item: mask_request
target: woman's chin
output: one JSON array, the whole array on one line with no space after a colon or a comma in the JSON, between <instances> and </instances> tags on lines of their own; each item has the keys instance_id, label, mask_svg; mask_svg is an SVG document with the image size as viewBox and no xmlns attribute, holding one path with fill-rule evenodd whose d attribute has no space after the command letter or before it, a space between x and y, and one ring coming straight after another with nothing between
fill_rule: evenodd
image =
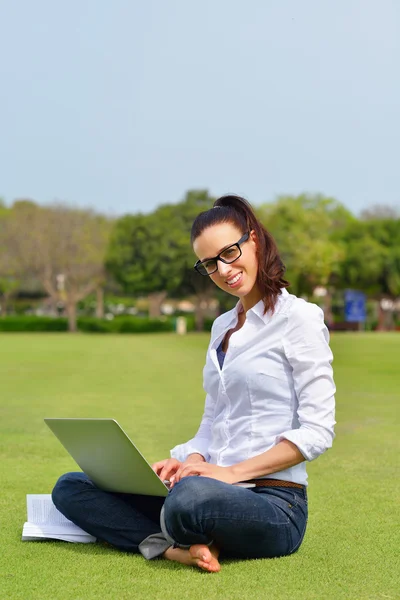
<instances>
[{"instance_id":1,"label":"woman's chin","mask_svg":"<svg viewBox=\"0 0 400 600\"><path fill-rule=\"evenodd\" d=\"M231 289L231 288L227 290L230 294L239 298L242 298L246 296L246 295L250 292L242 287L242 286L237 289Z\"/></svg>"}]
</instances>

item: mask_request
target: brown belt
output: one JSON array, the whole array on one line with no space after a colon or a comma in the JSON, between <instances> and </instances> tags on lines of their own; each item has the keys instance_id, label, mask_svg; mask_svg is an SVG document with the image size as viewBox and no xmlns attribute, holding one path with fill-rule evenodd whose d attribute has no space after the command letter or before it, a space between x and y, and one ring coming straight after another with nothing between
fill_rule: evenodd
<instances>
[{"instance_id":1,"label":"brown belt","mask_svg":"<svg viewBox=\"0 0 400 600\"><path fill-rule=\"evenodd\" d=\"M248 480L242 483L253 483L257 487L287 487L294 488L305 489L305 486L300 484L288 481L273 479L256 479Z\"/></svg>"}]
</instances>

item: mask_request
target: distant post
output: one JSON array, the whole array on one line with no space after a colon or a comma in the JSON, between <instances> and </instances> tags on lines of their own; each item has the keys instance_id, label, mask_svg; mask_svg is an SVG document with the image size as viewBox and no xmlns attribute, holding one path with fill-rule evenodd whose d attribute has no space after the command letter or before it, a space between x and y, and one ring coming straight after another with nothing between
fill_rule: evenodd
<instances>
[{"instance_id":1,"label":"distant post","mask_svg":"<svg viewBox=\"0 0 400 600\"><path fill-rule=\"evenodd\" d=\"M187 325L186 318L181 316L176 318L176 333L179 335L183 335L187 333Z\"/></svg>"}]
</instances>

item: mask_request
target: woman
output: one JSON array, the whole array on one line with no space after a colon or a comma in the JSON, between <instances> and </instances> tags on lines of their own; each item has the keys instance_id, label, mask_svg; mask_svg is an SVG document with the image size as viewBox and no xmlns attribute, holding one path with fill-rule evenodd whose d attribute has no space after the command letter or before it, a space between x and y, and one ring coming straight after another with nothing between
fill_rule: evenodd
<instances>
[{"instance_id":1,"label":"woman","mask_svg":"<svg viewBox=\"0 0 400 600\"><path fill-rule=\"evenodd\" d=\"M100 490L82 473L67 474L59 479L53 492L53 501L61 512L92 535L122 550L142 553L147 558L162 557L198 567L209 572L220 571L220 557L253 558L284 556L295 552L303 541L307 520L307 479L305 461L314 459L331 446L334 435L334 385L331 366L332 356L321 309L287 293L288 282L283 278L284 268L273 239L256 217L250 205L239 196L224 196L216 201L213 208L199 215L192 226L192 245L198 258L195 267L200 276L210 277L217 286L240 299L235 308L217 318L213 324L204 373L204 388L207 393L204 414L195 438L171 450L171 458L155 463L153 468L162 480L170 480L171 488L166 499L107 493Z\"/></svg>"}]
</instances>

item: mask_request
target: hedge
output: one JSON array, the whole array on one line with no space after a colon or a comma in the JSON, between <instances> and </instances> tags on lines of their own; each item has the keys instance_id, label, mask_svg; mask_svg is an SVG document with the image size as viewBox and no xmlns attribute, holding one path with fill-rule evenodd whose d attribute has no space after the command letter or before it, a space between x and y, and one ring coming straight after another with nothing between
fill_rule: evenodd
<instances>
[{"instance_id":1,"label":"hedge","mask_svg":"<svg viewBox=\"0 0 400 600\"><path fill-rule=\"evenodd\" d=\"M56 318L33 316L27 316L9 316L0 318L0 331L7 332L41 332L68 331L68 322L66 318Z\"/></svg>"},{"instance_id":2,"label":"hedge","mask_svg":"<svg viewBox=\"0 0 400 600\"><path fill-rule=\"evenodd\" d=\"M78 330L85 332L114 333L136 333L159 332L170 332L175 330L175 322L170 318L151 319L146 317L120 316L110 320L106 320L88 317L80 317L77 321Z\"/></svg>"},{"instance_id":3,"label":"hedge","mask_svg":"<svg viewBox=\"0 0 400 600\"><path fill-rule=\"evenodd\" d=\"M78 317L77 322L77 327L79 331L90 333L139 333L162 332L173 332L176 328L176 317L162 317L159 319L151 319L147 317L131 316L118 316L111 320L101 319L93 317ZM0 332L64 332L68 331L68 320L64 317L60 317L54 318L50 317L32 316L9 316L0 318ZM186 317L187 325L187 331L194 331L195 327L194 315L189 315ZM206 318L204 328L206 331L210 331L213 320Z\"/></svg>"}]
</instances>

